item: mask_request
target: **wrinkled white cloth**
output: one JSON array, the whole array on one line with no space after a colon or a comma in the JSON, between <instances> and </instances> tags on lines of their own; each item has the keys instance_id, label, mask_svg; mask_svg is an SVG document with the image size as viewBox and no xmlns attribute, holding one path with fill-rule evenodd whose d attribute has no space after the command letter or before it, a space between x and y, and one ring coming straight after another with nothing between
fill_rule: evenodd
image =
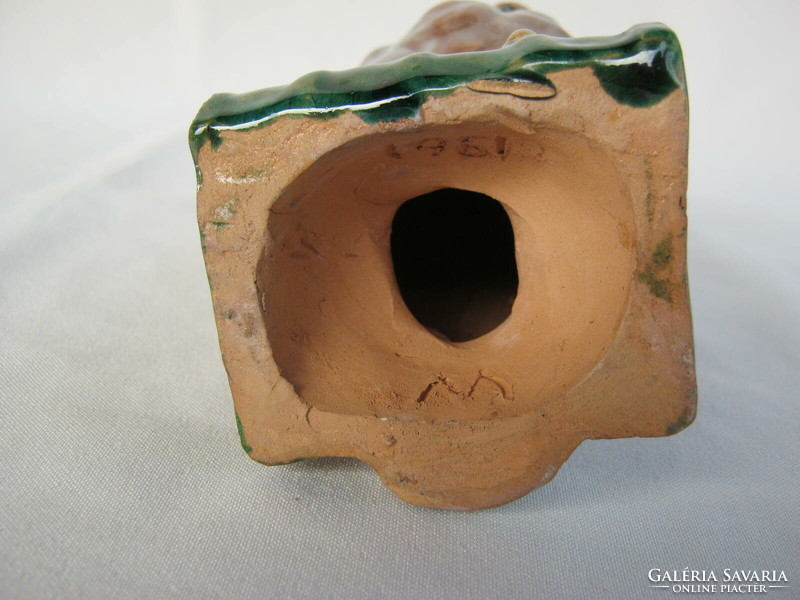
<instances>
[{"instance_id":1,"label":"wrinkled white cloth","mask_svg":"<svg viewBox=\"0 0 800 600\"><path fill-rule=\"evenodd\" d=\"M224 369L221 363L194 213L194 175L183 130L203 97L192 87L202 72L205 86L241 51L247 64L268 71L273 59L297 75L314 68L351 66L373 46L400 36L428 3L389 3L357 18L383 23L357 39L351 22L327 63L325 25L337 17L324 3L302 3L319 17L292 61L267 34L258 49L239 31L255 32L254 19L270 31L292 28L303 12L241 1L224 10L175 0L154 24L155 3L110 9L89 1L36 14L33 4L5 3L0 40L3 81L4 184L0 244L0 599L26 598L666 598L673 591L650 588L649 570L784 570L790 587L767 594L784 599L800 595L800 263L796 100L798 92L790 46L799 11L788 1L763 14L722 4L622 2L618 11L586 1L567 8L547 1L532 8L551 12L575 33L613 33L638 20L664 19L683 35L693 112L689 245L699 391L699 418L675 437L584 442L551 484L505 507L472 513L427 510L405 504L387 491L370 468L354 460L323 459L270 468L251 462L240 448ZM96 32L83 23L98 10ZM404 16L401 27L378 12ZM208 44L202 65L192 53Z\"/></svg>"}]
</instances>

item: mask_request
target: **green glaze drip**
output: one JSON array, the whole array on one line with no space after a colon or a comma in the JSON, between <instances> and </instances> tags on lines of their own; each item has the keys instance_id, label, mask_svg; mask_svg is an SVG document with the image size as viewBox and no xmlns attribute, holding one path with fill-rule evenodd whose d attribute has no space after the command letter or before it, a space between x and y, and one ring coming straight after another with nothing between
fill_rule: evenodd
<instances>
[{"instance_id":1,"label":"green glaze drip","mask_svg":"<svg viewBox=\"0 0 800 600\"><path fill-rule=\"evenodd\" d=\"M541 35L528 36L500 49L443 55L416 53L390 63L368 65L341 72L321 71L308 74L288 86L264 89L243 94L217 94L207 101L200 110L190 129L190 144L195 161L200 148L209 140L215 149L222 143L222 131L262 126L281 116L332 118L351 110L366 122L374 123L415 117L428 96L448 94L476 80L489 79L536 82L556 89L546 75L560 70L590 67L605 91L619 103L636 107L647 107L656 104L676 89L685 87L681 50L675 34L668 28L659 24L637 25L616 37L558 38Z\"/></svg>"},{"instance_id":2,"label":"green glaze drip","mask_svg":"<svg viewBox=\"0 0 800 600\"><path fill-rule=\"evenodd\" d=\"M655 268L660 270L668 265L672 258L672 250L673 236L669 235L658 243L652 255L652 263Z\"/></svg>"},{"instance_id":3,"label":"green glaze drip","mask_svg":"<svg viewBox=\"0 0 800 600\"><path fill-rule=\"evenodd\" d=\"M645 157L645 174L648 190L646 196L646 215L648 222L652 224L655 216L656 197L652 189L654 186L654 175L653 162L651 157Z\"/></svg>"},{"instance_id":4,"label":"green glaze drip","mask_svg":"<svg viewBox=\"0 0 800 600\"><path fill-rule=\"evenodd\" d=\"M672 252L673 236L670 234L658 243L651 256L651 260L644 271L638 273L638 278L649 287L651 293L655 296L670 303L672 302L672 285L670 281L660 277L660 272L667 268L672 258Z\"/></svg>"},{"instance_id":5,"label":"green glaze drip","mask_svg":"<svg viewBox=\"0 0 800 600\"><path fill-rule=\"evenodd\" d=\"M685 409L681 415L668 425L665 431L666 435L673 435L681 431L690 425L693 419L692 416L692 411Z\"/></svg>"},{"instance_id":6,"label":"green glaze drip","mask_svg":"<svg viewBox=\"0 0 800 600\"><path fill-rule=\"evenodd\" d=\"M649 287L651 293L655 296L670 303L672 300L670 286L667 280L658 278L656 274L649 269L648 270L638 275L638 278Z\"/></svg>"},{"instance_id":7,"label":"green glaze drip","mask_svg":"<svg viewBox=\"0 0 800 600\"><path fill-rule=\"evenodd\" d=\"M242 424L240 418L237 413L235 413L236 423L241 445L244 450L249 454L252 450L252 447L248 445L245 438Z\"/></svg>"}]
</instances>

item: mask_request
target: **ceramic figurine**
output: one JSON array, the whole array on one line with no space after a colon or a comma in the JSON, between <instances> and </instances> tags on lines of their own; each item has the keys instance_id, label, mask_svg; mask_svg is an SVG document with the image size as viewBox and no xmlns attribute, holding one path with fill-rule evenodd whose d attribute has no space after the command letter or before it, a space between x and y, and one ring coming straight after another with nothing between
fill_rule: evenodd
<instances>
[{"instance_id":1,"label":"ceramic figurine","mask_svg":"<svg viewBox=\"0 0 800 600\"><path fill-rule=\"evenodd\" d=\"M507 503L550 481L571 452L585 439L670 435L686 427L695 417L696 390L686 268L687 101L680 46L673 32L661 24L639 25L616 37L570 38L553 20L516 5L451 2L432 9L401 43L372 53L363 66L345 72L312 72L290 85L238 95L216 94L201 109L189 132L198 180L198 220L222 353L231 387L242 446L254 460L270 465L323 456L355 457L371 465L394 494L411 503L437 508L478 509Z\"/></svg>"}]
</instances>

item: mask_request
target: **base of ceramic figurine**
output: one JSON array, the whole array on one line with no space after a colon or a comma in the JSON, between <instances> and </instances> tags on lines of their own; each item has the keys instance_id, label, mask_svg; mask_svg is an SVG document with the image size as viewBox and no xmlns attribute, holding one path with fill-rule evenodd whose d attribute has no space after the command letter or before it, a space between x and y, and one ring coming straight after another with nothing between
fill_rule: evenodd
<instances>
[{"instance_id":1,"label":"base of ceramic figurine","mask_svg":"<svg viewBox=\"0 0 800 600\"><path fill-rule=\"evenodd\" d=\"M460 57L410 56L392 65L370 66L339 75L317 74L286 89L213 99L191 129L199 178L198 215L222 351L233 394L243 446L254 460L275 465L305 457L350 456L371 464L389 488L406 501L431 507L473 509L506 503L549 481L582 439L669 435L693 420L696 402L690 317L685 273L686 99L679 77L679 49L668 29L639 28L611 40L568 40L528 36L501 50ZM524 62L534 75L511 78L507 70ZM562 53L559 69L549 71L554 51ZM346 106L335 105L349 87ZM603 71L617 60L621 71Z\"/></svg>"}]
</instances>

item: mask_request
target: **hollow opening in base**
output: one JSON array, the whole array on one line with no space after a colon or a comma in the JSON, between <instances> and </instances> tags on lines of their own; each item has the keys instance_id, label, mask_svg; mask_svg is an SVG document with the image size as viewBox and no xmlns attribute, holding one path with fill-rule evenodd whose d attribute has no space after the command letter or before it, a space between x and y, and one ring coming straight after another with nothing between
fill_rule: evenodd
<instances>
[{"instance_id":1,"label":"hollow opening in base","mask_svg":"<svg viewBox=\"0 0 800 600\"><path fill-rule=\"evenodd\" d=\"M395 275L400 293L409 310L423 326L453 342L466 342L487 334L508 319L517 294L518 280L513 229L506 211L498 201L484 194L453 188L445 188L413 198L399 206L392 221L391 252Z\"/></svg>"},{"instance_id":2,"label":"hollow opening in base","mask_svg":"<svg viewBox=\"0 0 800 600\"><path fill-rule=\"evenodd\" d=\"M498 123L423 125L419 130L383 131L351 139L349 128L334 134L350 140L316 158L285 187L269 206L268 229L256 277L257 297L269 341L268 350L280 373L306 405L325 412L421 422L505 419L522 415L560 397L595 367L617 338L627 309L638 244L632 202L617 166L600 147L581 136L542 127L532 134L511 130ZM250 353L259 352L245 308L253 306L230 293L225 305L225 332ZM227 228L225 242L239 244Z\"/></svg>"}]
</instances>

